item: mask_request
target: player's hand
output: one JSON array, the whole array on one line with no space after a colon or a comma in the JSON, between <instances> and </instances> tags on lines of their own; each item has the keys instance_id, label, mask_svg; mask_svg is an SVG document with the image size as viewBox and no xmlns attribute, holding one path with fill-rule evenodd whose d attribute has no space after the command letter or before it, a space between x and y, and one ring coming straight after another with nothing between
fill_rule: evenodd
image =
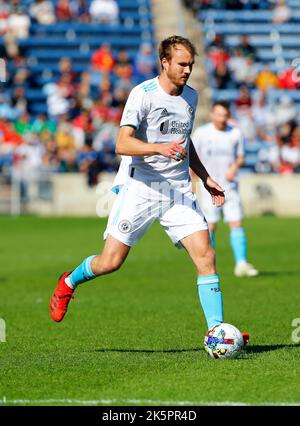
<instances>
[{"instance_id":1,"label":"player's hand","mask_svg":"<svg viewBox=\"0 0 300 426\"><path fill-rule=\"evenodd\" d=\"M166 157L171 158L177 161L180 161L185 159L187 155L186 149L181 146L185 141L183 138L182 140L176 141L170 143L164 144L158 144L159 150L159 154L160 154Z\"/></svg>"},{"instance_id":2,"label":"player's hand","mask_svg":"<svg viewBox=\"0 0 300 426\"><path fill-rule=\"evenodd\" d=\"M205 184L204 185L205 187L211 195L213 204L217 206L218 207L220 207L224 204L225 200L224 189L216 182L209 176L208 176Z\"/></svg>"},{"instance_id":3,"label":"player's hand","mask_svg":"<svg viewBox=\"0 0 300 426\"><path fill-rule=\"evenodd\" d=\"M237 172L238 169L237 169L236 165L232 164L234 165L230 166L226 173L226 178L229 182L233 182L235 180Z\"/></svg>"}]
</instances>

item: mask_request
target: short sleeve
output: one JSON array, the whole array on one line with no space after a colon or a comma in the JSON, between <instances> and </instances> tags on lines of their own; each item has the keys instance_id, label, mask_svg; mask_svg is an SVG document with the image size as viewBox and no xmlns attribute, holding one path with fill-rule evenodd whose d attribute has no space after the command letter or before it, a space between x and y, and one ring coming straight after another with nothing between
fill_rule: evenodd
<instances>
[{"instance_id":1,"label":"short sleeve","mask_svg":"<svg viewBox=\"0 0 300 426\"><path fill-rule=\"evenodd\" d=\"M144 119L146 115L145 98L146 93L137 86L130 93L125 106L120 123L120 127L125 126L130 126L138 129L141 123Z\"/></svg>"}]
</instances>

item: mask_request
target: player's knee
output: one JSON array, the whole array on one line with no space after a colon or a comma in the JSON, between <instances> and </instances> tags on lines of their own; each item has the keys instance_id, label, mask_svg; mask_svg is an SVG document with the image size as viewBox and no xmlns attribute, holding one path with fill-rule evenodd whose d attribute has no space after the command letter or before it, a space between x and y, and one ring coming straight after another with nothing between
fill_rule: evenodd
<instances>
[{"instance_id":1,"label":"player's knee","mask_svg":"<svg viewBox=\"0 0 300 426\"><path fill-rule=\"evenodd\" d=\"M119 256L115 255L116 256L108 256L104 258L100 258L98 264L95 265L95 271L94 271L96 275L102 275L111 273L119 269L123 263L123 259Z\"/></svg>"},{"instance_id":2,"label":"player's knee","mask_svg":"<svg viewBox=\"0 0 300 426\"><path fill-rule=\"evenodd\" d=\"M210 265L214 265L215 263L215 253L214 249L210 246L209 246L206 251L204 257L206 261L206 264Z\"/></svg>"}]
</instances>

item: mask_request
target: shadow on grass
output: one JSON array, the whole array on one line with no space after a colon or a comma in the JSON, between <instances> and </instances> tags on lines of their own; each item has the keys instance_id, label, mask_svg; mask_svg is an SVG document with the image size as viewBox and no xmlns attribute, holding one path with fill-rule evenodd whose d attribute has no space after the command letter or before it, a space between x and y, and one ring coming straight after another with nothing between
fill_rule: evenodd
<instances>
[{"instance_id":1,"label":"shadow on grass","mask_svg":"<svg viewBox=\"0 0 300 426\"><path fill-rule=\"evenodd\" d=\"M257 278L261 277L276 276L300 276L300 271L260 271L258 276L257 277Z\"/></svg>"},{"instance_id":2,"label":"shadow on grass","mask_svg":"<svg viewBox=\"0 0 300 426\"><path fill-rule=\"evenodd\" d=\"M246 353L250 354L252 353L256 353L269 352L273 351L286 349L287 350L298 348L300 348L300 344L289 344L285 345L283 344L279 344L277 345L251 345L246 349Z\"/></svg>"},{"instance_id":3,"label":"shadow on grass","mask_svg":"<svg viewBox=\"0 0 300 426\"><path fill-rule=\"evenodd\" d=\"M178 354L182 353L201 352L205 350L202 348L178 349L137 349L115 348L100 348L98 349L89 350L86 352L109 353L131 353L152 354L156 354L161 353L165 354L172 353ZM252 354L268 352L279 350L289 350L297 348L300 348L300 344L290 344L286 345L282 344L276 345L249 345L246 349L245 354L251 355Z\"/></svg>"},{"instance_id":4,"label":"shadow on grass","mask_svg":"<svg viewBox=\"0 0 300 426\"><path fill-rule=\"evenodd\" d=\"M129 349L123 348L125 349L117 348L99 348L101 349L96 349L88 351L89 352L98 352L102 353L109 352L130 353L180 353L195 352L199 352L203 350L202 348L181 349L133 349Z\"/></svg>"}]
</instances>

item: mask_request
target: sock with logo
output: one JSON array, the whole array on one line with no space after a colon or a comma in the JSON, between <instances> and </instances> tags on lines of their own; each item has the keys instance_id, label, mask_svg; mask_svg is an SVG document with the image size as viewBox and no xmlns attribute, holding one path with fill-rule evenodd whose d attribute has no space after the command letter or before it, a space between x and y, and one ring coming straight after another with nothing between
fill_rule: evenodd
<instances>
[{"instance_id":1,"label":"sock with logo","mask_svg":"<svg viewBox=\"0 0 300 426\"><path fill-rule=\"evenodd\" d=\"M77 285L78 285L87 281L94 279L96 276L92 270L91 263L93 259L97 255L92 255L84 260L69 276L65 278L65 282L70 288L75 289Z\"/></svg>"},{"instance_id":2,"label":"sock with logo","mask_svg":"<svg viewBox=\"0 0 300 426\"><path fill-rule=\"evenodd\" d=\"M219 276L216 274L213 275L205 276L198 276L197 282L199 298L207 323L209 329L216 325L223 323L223 310L222 293L220 287Z\"/></svg>"}]
</instances>

